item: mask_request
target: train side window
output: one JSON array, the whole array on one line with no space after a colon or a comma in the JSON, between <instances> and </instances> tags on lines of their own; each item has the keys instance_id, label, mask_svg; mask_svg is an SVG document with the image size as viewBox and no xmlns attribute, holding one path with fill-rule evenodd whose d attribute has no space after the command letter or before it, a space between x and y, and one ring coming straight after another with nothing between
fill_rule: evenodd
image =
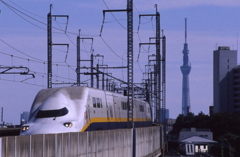
<instances>
[{"instance_id":1,"label":"train side window","mask_svg":"<svg viewBox=\"0 0 240 157\"><path fill-rule=\"evenodd\" d=\"M100 99L100 107L103 108L102 103L102 99L100 97L99 101Z\"/></svg>"},{"instance_id":2,"label":"train side window","mask_svg":"<svg viewBox=\"0 0 240 157\"><path fill-rule=\"evenodd\" d=\"M101 108L101 103L100 98L96 98L97 102L97 108Z\"/></svg>"},{"instance_id":3,"label":"train side window","mask_svg":"<svg viewBox=\"0 0 240 157\"><path fill-rule=\"evenodd\" d=\"M122 110L127 110L127 102L121 102Z\"/></svg>"},{"instance_id":4,"label":"train side window","mask_svg":"<svg viewBox=\"0 0 240 157\"><path fill-rule=\"evenodd\" d=\"M139 108L140 112L144 112L144 106L143 105L139 105Z\"/></svg>"},{"instance_id":5,"label":"train side window","mask_svg":"<svg viewBox=\"0 0 240 157\"><path fill-rule=\"evenodd\" d=\"M96 98L94 97L92 97L93 107L96 108L97 106L96 102Z\"/></svg>"}]
</instances>

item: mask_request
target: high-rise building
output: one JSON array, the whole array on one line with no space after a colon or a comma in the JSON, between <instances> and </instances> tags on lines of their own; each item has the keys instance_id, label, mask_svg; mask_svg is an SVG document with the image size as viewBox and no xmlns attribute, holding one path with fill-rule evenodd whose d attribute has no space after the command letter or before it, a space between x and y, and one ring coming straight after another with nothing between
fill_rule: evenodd
<instances>
[{"instance_id":1,"label":"high-rise building","mask_svg":"<svg viewBox=\"0 0 240 157\"><path fill-rule=\"evenodd\" d=\"M213 97L214 113L221 112L234 112L234 69L237 65L237 52L236 50L232 50L231 51L229 47L224 47L220 46L222 47L218 47L218 50L213 51ZM236 73L235 71L235 75L237 75Z\"/></svg>"},{"instance_id":2,"label":"high-rise building","mask_svg":"<svg viewBox=\"0 0 240 157\"><path fill-rule=\"evenodd\" d=\"M233 108L234 112L236 112L240 113L240 65L236 66L233 70Z\"/></svg>"},{"instance_id":3,"label":"high-rise building","mask_svg":"<svg viewBox=\"0 0 240 157\"><path fill-rule=\"evenodd\" d=\"M183 64L180 68L183 75L182 86L182 113L183 115L187 115L189 113L190 109L190 99L189 82L189 75L191 70L191 66L189 60L188 53L189 53L187 41L187 20L185 17L185 40L183 52Z\"/></svg>"}]
</instances>

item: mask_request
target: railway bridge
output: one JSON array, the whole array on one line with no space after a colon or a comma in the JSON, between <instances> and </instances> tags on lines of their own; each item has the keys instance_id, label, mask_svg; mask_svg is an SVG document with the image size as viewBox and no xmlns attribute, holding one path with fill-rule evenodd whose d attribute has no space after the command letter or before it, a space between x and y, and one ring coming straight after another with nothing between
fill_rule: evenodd
<instances>
[{"instance_id":1,"label":"railway bridge","mask_svg":"<svg viewBox=\"0 0 240 157\"><path fill-rule=\"evenodd\" d=\"M132 129L105 130L99 131L80 132L72 133L44 134L34 135L16 136L12 136L4 137L0 138L0 157L133 157L131 156L140 157L156 157L161 155L161 147L160 143L163 143L162 139L160 132L162 130L162 126L155 126L151 127L148 127Z\"/></svg>"}]
</instances>

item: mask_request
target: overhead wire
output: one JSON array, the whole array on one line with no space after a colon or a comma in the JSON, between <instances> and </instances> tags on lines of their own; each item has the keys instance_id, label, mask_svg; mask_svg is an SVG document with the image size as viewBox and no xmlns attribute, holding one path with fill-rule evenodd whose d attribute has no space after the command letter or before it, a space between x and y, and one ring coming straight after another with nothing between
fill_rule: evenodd
<instances>
[{"instance_id":1,"label":"overhead wire","mask_svg":"<svg viewBox=\"0 0 240 157\"><path fill-rule=\"evenodd\" d=\"M71 70L75 71L73 67L72 66L68 64L67 59L69 53L68 52L67 50L65 60L64 62L68 65L67 66L71 68L69 69L73 69ZM70 38L67 34L68 33L65 33L66 37L71 41L69 42L73 42L72 43L76 48L76 45ZM63 29L59 24L57 21L56 22L60 28L60 29L64 30ZM65 30L65 32L66 32L66 31Z\"/></svg>"},{"instance_id":2,"label":"overhead wire","mask_svg":"<svg viewBox=\"0 0 240 157\"><path fill-rule=\"evenodd\" d=\"M92 53L93 49L93 39L91 43L92 44L86 44L88 43L84 42L84 39L82 39L82 43L83 43L84 50L81 49L81 51L85 52L88 56L90 56L89 52ZM90 46L90 51L87 51L86 49L86 45L90 45L91 47Z\"/></svg>"},{"instance_id":3,"label":"overhead wire","mask_svg":"<svg viewBox=\"0 0 240 157\"><path fill-rule=\"evenodd\" d=\"M15 3L11 0L7 0L9 1L21 9L35 16L39 17L43 19L47 19L46 18L33 13L23 8Z\"/></svg>"},{"instance_id":4,"label":"overhead wire","mask_svg":"<svg viewBox=\"0 0 240 157\"><path fill-rule=\"evenodd\" d=\"M127 60L117 54L107 43L102 37L101 35L102 33L104 23L108 23L106 22L105 21L105 16L104 14L102 25L100 32L100 37L107 46L116 56L124 61L128 61ZM126 30L128 30L118 21L120 20L117 20L115 16L111 13L111 14L115 20L116 21ZM139 69L140 67L141 72L143 72L143 71L140 65L139 60L139 55L140 55L139 53L137 61L134 62L137 62ZM108 9L109 10L110 10L106 2L104 1L106 0L103 0L103 1L105 5ZM141 41L141 39L138 32L136 32L140 41ZM134 8L138 11L136 12L140 13L138 9L137 9L135 5L134 4ZM146 23L148 23L152 20L150 20ZM140 51L139 52L140 54Z\"/></svg>"},{"instance_id":5,"label":"overhead wire","mask_svg":"<svg viewBox=\"0 0 240 157\"><path fill-rule=\"evenodd\" d=\"M31 22L19 14L11 8L9 9L11 10L23 19L29 23L41 29L46 31L46 29L39 26Z\"/></svg>"},{"instance_id":6,"label":"overhead wire","mask_svg":"<svg viewBox=\"0 0 240 157\"><path fill-rule=\"evenodd\" d=\"M139 23L137 33L138 38L140 41L141 43L141 38L139 33L140 27L140 25L145 24L151 23L151 25L154 32L153 20L153 16L151 16L151 19L147 18L144 16L142 17L145 17L148 21L143 23L142 21L141 23L141 18L139 19ZM149 55L150 49L150 45L148 46L148 50L146 50L143 46L139 45L139 49L137 61L138 66L140 70L143 74L143 79L144 77L144 71L140 65L139 60L141 52L141 48L143 48L144 52L147 52ZM150 40L149 41L150 43Z\"/></svg>"},{"instance_id":7,"label":"overhead wire","mask_svg":"<svg viewBox=\"0 0 240 157\"><path fill-rule=\"evenodd\" d=\"M34 59L40 61L45 61L41 59L39 59L37 58L29 55L21 51L9 44L5 41L1 39L0 40L0 41L8 46L18 52L26 56Z\"/></svg>"},{"instance_id":8,"label":"overhead wire","mask_svg":"<svg viewBox=\"0 0 240 157\"><path fill-rule=\"evenodd\" d=\"M34 18L31 16L25 13L24 13L21 11L10 5L2 0L0 1L5 5L11 10L19 16L28 22L39 28L44 29L42 30L47 30L43 28L42 28L39 26L38 26L35 24L31 22L19 14L19 13L23 14L25 16L26 16L31 19L40 23L44 25L48 25L47 24L41 21L36 19L37 18ZM20 12L18 13L16 12Z\"/></svg>"},{"instance_id":9,"label":"overhead wire","mask_svg":"<svg viewBox=\"0 0 240 157\"><path fill-rule=\"evenodd\" d=\"M119 58L123 61L128 61L122 57L115 52L106 41L103 37L100 36L100 38L103 42L110 50L113 53ZM70 31L65 31L64 35L65 33L66 35L71 42L72 44L76 46L76 44L74 44L74 43L67 34L79 35L77 33L69 32ZM113 14L112 15L119 24L121 26L125 29L126 29ZM54 27L54 29L56 29L62 32L64 32L64 31L61 27L61 29ZM80 34L83 36L91 36L91 37L95 35L88 35ZM103 1L104 3L109 10L108 6L104 0ZM68 64L64 66L67 66L69 67L69 65L67 61L64 63ZM34 19L36 18L31 18L31 19L39 21L40 20ZM70 66L73 71L75 69L71 66ZM47 25L46 23L41 22L42 24ZM45 62L47 61L45 61L40 63L46 64ZM82 50L83 51L89 52L90 51ZM96 37L99 37L99 35L96 35ZM11 10L13 11L13 7ZM135 6L134 6L135 8L137 7ZM24 15L26 16L27 15L23 14ZM136 10L139 12L137 9ZM14 11L16 12L15 9ZM139 38L141 41L140 37ZM45 28L44 30L46 30ZM138 60L137 61L138 63ZM141 70L142 72L142 69Z\"/></svg>"},{"instance_id":10,"label":"overhead wire","mask_svg":"<svg viewBox=\"0 0 240 157\"><path fill-rule=\"evenodd\" d=\"M1 2L5 5L11 10L15 12L13 13L15 13L22 18L27 21L31 24L32 24L37 27L40 27L40 28L45 30L46 31L48 30L44 28L42 28L39 26L38 26L35 24L27 20L20 15L21 14L16 13L17 12L18 12L29 18L42 24L46 26L47 26L47 23L41 21L27 14L12 6L6 2L2 0L0 2ZM32 13L21 7L15 3L14 4L23 10L36 16L41 18L45 19L47 18L44 18L38 15ZM81 36L96 37L100 36L98 35L96 35L82 34L81 32ZM73 34L71 35L76 35L76 36L80 34L73 32L67 31L63 33ZM61 31L62 31L64 30L54 27L51 28ZM13 3L12 0L11 2ZM56 31L55 33L57 33Z\"/></svg>"},{"instance_id":11,"label":"overhead wire","mask_svg":"<svg viewBox=\"0 0 240 157\"><path fill-rule=\"evenodd\" d=\"M66 24L67 25L68 24L68 22L66 23L61 23L56 20L55 21L60 29L61 30L64 32L66 33L64 33L71 43L76 47L76 45L68 34L78 35L76 36L80 35L82 34L72 33L68 31L67 30L67 29L64 30L60 25L61 24ZM75 68L73 68L73 66L69 64L67 60L66 61L68 54L67 52L66 54L65 61L64 61L67 66L72 70L75 72ZM80 49L82 50L80 51L87 52L85 53L90 52L86 50L86 49L85 47L85 50ZM91 48L92 49L93 42L92 41ZM66 25L66 28L68 27Z\"/></svg>"},{"instance_id":12,"label":"overhead wire","mask_svg":"<svg viewBox=\"0 0 240 157\"><path fill-rule=\"evenodd\" d=\"M14 80L16 81L3 78L0 78L0 80L11 82L19 82L20 83L32 85L42 87L47 87L43 85L39 85L31 83L19 81Z\"/></svg>"},{"instance_id":13,"label":"overhead wire","mask_svg":"<svg viewBox=\"0 0 240 157\"><path fill-rule=\"evenodd\" d=\"M124 21L128 21L125 19L117 19L119 20L107 21L103 23L113 23L117 21L122 21L120 20Z\"/></svg>"},{"instance_id":14,"label":"overhead wire","mask_svg":"<svg viewBox=\"0 0 240 157\"><path fill-rule=\"evenodd\" d=\"M108 43L101 37L100 37L104 43L111 51L112 52L119 58L125 61L126 61L128 60L124 59L115 52L109 45L110 44L106 44Z\"/></svg>"},{"instance_id":15,"label":"overhead wire","mask_svg":"<svg viewBox=\"0 0 240 157\"><path fill-rule=\"evenodd\" d=\"M31 85L43 87L47 87L44 85L40 85L36 83L36 80L35 83L24 82L27 80L28 80L32 78L21 80L16 80L16 78L13 79L15 80L8 79L1 77L0 76L0 80L2 80L12 82L17 82ZM47 78L47 76L45 74L43 75L40 74L42 73L31 71L30 72L34 73L35 76L40 75L38 76ZM53 75L53 81L65 83L69 83L70 82L66 82L63 80L54 79L55 75ZM68 80L75 81L75 79L68 78L59 76L57 77L63 79ZM89 80L84 80L86 81L82 81L82 82L86 82ZM38 78L39 77L35 77L34 79Z\"/></svg>"},{"instance_id":16,"label":"overhead wire","mask_svg":"<svg viewBox=\"0 0 240 157\"><path fill-rule=\"evenodd\" d=\"M22 16L26 16L26 17L38 22L42 24L47 25L46 23L40 21L25 13L3 1L0 1L5 5L12 11L26 21L35 26L44 30L47 30L43 28L30 21L24 17ZM0 39L3 43L7 45L18 52L32 59L27 59L23 57L20 57L12 55L11 54L12 60L13 63L13 58L17 58L27 60L28 62L31 61L41 63L45 65L46 63L46 61L39 59L35 57L33 57L15 48L6 42L1 39ZM53 28L66 33L63 34L66 34L67 38L71 41L72 44L76 46L77 45L73 42L68 34L72 34L77 35L76 33L68 32L70 31L65 31L61 28L59 29L55 27L53 27ZM61 65L59 66L64 66L70 68L74 71L75 71L73 67L65 60L65 64L67 65ZM0 52L1 54L8 55L7 53ZM53 65L58 65L54 63L56 63L57 62L53 62L53 64ZM60 27L59 23L61 23L57 21L57 23ZM81 35L84 36L89 36L83 34ZM70 78L66 78L64 79L68 79ZM17 6L19 7L18 4ZM25 8L24 10L26 11ZM93 35L88 35L91 36ZM35 60L32 60L33 59Z\"/></svg>"},{"instance_id":17,"label":"overhead wire","mask_svg":"<svg viewBox=\"0 0 240 157\"><path fill-rule=\"evenodd\" d=\"M117 21L120 26L126 30L128 29L122 25L119 21L113 14L111 11L111 14L116 21ZM103 1L105 5L108 9L109 10L110 10L106 2L104 1L106 0L103 0Z\"/></svg>"},{"instance_id":18,"label":"overhead wire","mask_svg":"<svg viewBox=\"0 0 240 157\"><path fill-rule=\"evenodd\" d=\"M3 1L0 1L4 4L15 13L22 18L28 22L39 28L44 29L42 30L47 30L31 22L19 14L20 13L28 17L29 18L30 18L42 24L47 25L47 24L36 19L29 15L24 13L18 9L17 9L14 7ZM67 34L66 31L63 30L59 24L59 22L56 22L60 28L61 29L59 29L55 27L52 27L63 32L66 32L63 34L65 34L68 39L69 39L72 44L76 46L76 45L70 38ZM1 39L0 39L1 41L17 51L31 58L33 58L37 60L40 60L36 58L26 54L27 53L24 53L18 50L12 46L8 44ZM68 54L68 53L67 51L65 59L65 62ZM68 66L70 66L69 63ZM26 11L25 8L24 10ZM19 13L17 13L18 11ZM42 59L41 61L43 61Z\"/></svg>"},{"instance_id":19,"label":"overhead wire","mask_svg":"<svg viewBox=\"0 0 240 157\"><path fill-rule=\"evenodd\" d=\"M46 61L39 61L26 58L17 56L15 55L11 55L7 53L1 52L0 50L0 54L7 55L7 56L11 56L12 58L16 58L28 61L39 63L46 64ZM56 65L58 63L64 63L64 61L60 62L53 62L53 64L51 65ZM58 64L58 66L61 66L66 67L67 65L62 64ZM74 65L70 65L73 67L74 67Z\"/></svg>"},{"instance_id":20,"label":"overhead wire","mask_svg":"<svg viewBox=\"0 0 240 157\"><path fill-rule=\"evenodd\" d=\"M124 70L123 68L122 71L122 80L124 80L124 74L123 76ZM123 52L122 58L123 58L123 57L127 52L126 50L124 54ZM122 61L122 67L124 65L123 60Z\"/></svg>"},{"instance_id":21,"label":"overhead wire","mask_svg":"<svg viewBox=\"0 0 240 157\"><path fill-rule=\"evenodd\" d=\"M151 19L147 18L148 17L142 16L146 19L148 20L145 22L141 22L141 17L139 20L139 24L137 32L138 40L139 38L140 43L142 43L141 38L139 33L140 27L140 25L145 24L143 25L151 23L152 29L154 33L153 17L152 15ZM144 71L141 66L139 60L140 62L139 57L140 59L141 47L142 47L143 50L149 54L151 52L150 50L150 46L149 44L148 49L147 51L143 45L143 47L141 46L139 46L139 51L137 60L137 64L140 70L143 74L143 79L145 74ZM139 14L140 14L140 13L136 6L134 4L135 11L136 9ZM151 42L149 38L149 43ZM146 72L146 68L145 66L145 70ZM150 68L151 70L151 67Z\"/></svg>"},{"instance_id":22,"label":"overhead wire","mask_svg":"<svg viewBox=\"0 0 240 157\"><path fill-rule=\"evenodd\" d=\"M43 72L39 72L31 69L29 69L29 73L35 73L42 76L46 76L47 78L47 74ZM60 76L53 74L53 77L57 77L63 79L70 80L74 80L76 79L71 79L61 76ZM0 65L2 67L8 67L10 66L4 65ZM57 63L56 66L59 66ZM16 66L11 66L14 67ZM3 72L2 74L4 74ZM23 67L24 67L24 66L23 65Z\"/></svg>"},{"instance_id":23,"label":"overhead wire","mask_svg":"<svg viewBox=\"0 0 240 157\"><path fill-rule=\"evenodd\" d=\"M0 1L4 4L11 10L26 21L35 26L46 31L48 30L46 29L41 27L28 20L19 14L20 13L25 16L27 16L27 17L40 23L47 26L47 24L27 14L14 7L7 3L3 1ZM78 35L76 34L78 33L74 33L64 30L63 31L63 27L62 29L59 24L61 22L56 21L56 22L59 26L61 28L51 27L62 32L61 34L65 34L66 36L72 44L76 46L76 45L72 40L68 34ZM22 9L23 9L23 10L28 12L27 10L22 8L20 7ZM80 34L83 36L87 36L88 35ZM60 34L59 32L52 32L55 33ZM14 4L16 5L15 2ZM18 4L17 6L19 7Z\"/></svg>"},{"instance_id":24,"label":"overhead wire","mask_svg":"<svg viewBox=\"0 0 240 157\"><path fill-rule=\"evenodd\" d=\"M43 28L39 26L28 20L22 16L23 15L35 21L46 26L47 26L47 23L41 21L25 13L14 7L2 0L0 2L1 2L16 14L23 19L29 23L43 30L47 31L47 29L45 28ZM69 33L77 35L77 33L70 32L66 32L63 30L56 27L51 27L56 30L61 31L64 33ZM55 32L53 33L57 33L59 32ZM24 10L26 11L25 8ZM22 15L20 15L21 13Z\"/></svg>"},{"instance_id":25,"label":"overhead wire","mask_svg":"<svg viewBox=\"0 0 240 157\"><path fill-rule=\"evenodd\" d=\"M105 19L105 15L103 15L103 20L102 25L100 31L100 35L99 36L103 42L109 49L112 53L113 53L119 58L124 61L126 61L128 60L123 58L119 55L117 55L119 54L115 52L106 41L102 36L102 32L104 24L105 22L106 24ZM116 21L117 21L120 26L124 29L127 30L126 27L123 26L119 21L113 14L112 12L111 14L115 20ZM105 1L106 0L103 0L103 2L107 8L109 11L110 9Z\"/></svg>"}]
</instances>

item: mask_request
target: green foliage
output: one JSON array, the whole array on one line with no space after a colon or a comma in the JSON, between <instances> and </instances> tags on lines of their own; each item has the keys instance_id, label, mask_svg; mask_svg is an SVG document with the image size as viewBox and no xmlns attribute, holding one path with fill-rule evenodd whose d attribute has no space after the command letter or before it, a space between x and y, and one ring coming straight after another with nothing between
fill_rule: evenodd
<instances>
[{"instance_id":1,"label":"green foliage","mask_svg":"<svg viewBox=\"0 0 240 157\"><path fill-rule=\"evenodd\" d=\"M226 157L224 156L231 157L239 157L240 149L239 150L240 144L239 146L240 142L240 136L233 134L226 134L222 136L218 139L219 144L214 146L211 150L212 150L212 154L213 154L220 157Z\"/></svg>"},{"instance_id":2,"label":"green foliage","mask_svg":"<svg viewBox=\"0 0 240 157\"><path fill-rule=\"evenodd\" d=\"M173 125L173 129L171 133L177 135L178 135L182 128L190 128L192 123L194 119L194 114L192 113L190 113L186 116L185 116L181 114L177 117L175 124Z\"/></svg>"}]
</instances>

